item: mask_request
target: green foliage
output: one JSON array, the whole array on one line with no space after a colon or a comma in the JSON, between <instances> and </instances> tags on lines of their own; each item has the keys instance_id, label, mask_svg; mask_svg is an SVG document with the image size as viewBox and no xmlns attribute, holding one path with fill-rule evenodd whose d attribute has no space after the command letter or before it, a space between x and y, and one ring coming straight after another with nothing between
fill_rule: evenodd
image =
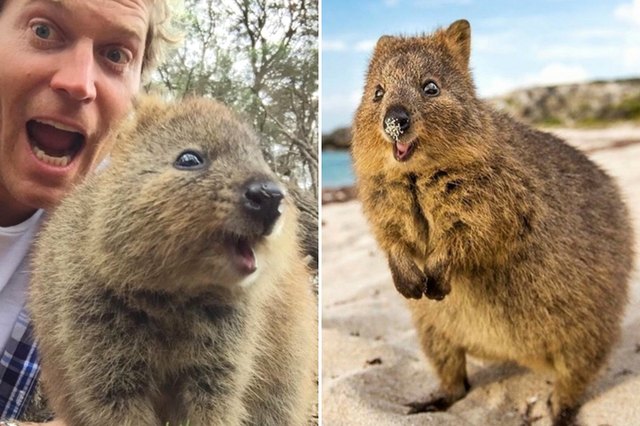
<instances>
[{"instance_id":1,"label":"green foliage","mask_svg":"<svg viewBox=\"0 0 640 426\"><path fill-rule=\"evenodd\" d=\"M548 116L550 117L546 117L541 121L538 124L544 127L554 127L560 126L564 124L562 120L560 118L556 117Z\"/></svg>"},{"instance_id":2,"label":"green foliage","mask_svg":"<svg viewBox=\"0 0 640 426\"><path fill-rule=\"evenodd\" d=\"M633 98L628 98L623 100L618 107L620 111L621 116L627 119L635 120L640 119L640 97Z\"/></svg>"},{"instance_id":3,"label":"green foliage","mask_svg":"<svg viewBox=\"0 0 640 426\"><path fill-rule=\"evenodd\" d=\"M574 125L575 127L582 128L602 128L612 124L612 120L608 119L593 117L586 117L577 120ZM562 125L566 125L563 122Z\"/></svg>"}]
</instances>

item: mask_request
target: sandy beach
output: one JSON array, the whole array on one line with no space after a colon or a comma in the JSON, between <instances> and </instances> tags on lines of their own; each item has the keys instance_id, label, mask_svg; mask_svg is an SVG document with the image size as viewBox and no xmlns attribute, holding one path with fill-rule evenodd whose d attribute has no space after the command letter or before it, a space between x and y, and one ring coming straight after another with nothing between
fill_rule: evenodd
<instances>
[{"instance_id":1,"label":"sandy beach","mask_svg":"<svg viewBox=\"0 0 640 426\"><path fill-rule=\"evenodd\" d=\"M404 299L395 291L385 259L369 231L357 200L323 205L322 214L322 402L322 425L526 425L545 426L551 424L546 404L552 385L552 377L534 373L512 364L499 364L468 358L467 367L472 388L467 397L453 405L447 412L407 415L408 408L404 404L424 398L436 388L438 383L434 372L419 348ZM632 278L630 302L627 307L621 340L599 378L591 387L578 417L580 424L587 426L617 426L640 425L640 274L637 269L640 261L636 255L636 267ZM601 130L552 130L586 153L618 180L633 217L636 235L636 253L640 252L640 126L623 125Z\"/></svg>"}]
</instances>

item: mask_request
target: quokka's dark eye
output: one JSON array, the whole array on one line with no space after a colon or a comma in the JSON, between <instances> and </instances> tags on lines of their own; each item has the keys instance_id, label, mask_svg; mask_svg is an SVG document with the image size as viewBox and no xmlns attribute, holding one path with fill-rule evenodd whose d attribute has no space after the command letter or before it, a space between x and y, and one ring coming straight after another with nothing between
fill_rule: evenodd
<instances>
[{"instance_id":1,"label":"quokka's dark eye","mask_svg":"<svg viewBox=\"0 0 640 426\"><path fill-rule=\"evenodd\" d=\"M384 95L384 90L379 84L375 89L373 101L376 102L380 101Z\"/></svg>"},{"instance_id":2,"label":"quokka's dark eye","mask_svg":"<svg viewBox=\"0 0 640 426\"><path fill-rule=\"evenodd\" d=\"M440 94L440 90L436 83L434 81L430 80L423 85L423 93L428 96L432 97L437 96Z\"/></svg>"},{"instance_id":3,"label":"quokka's dark eye","mask_svg":"<svg viewBox=\"0 0 640 426\"><path fill-rule=\"evenodd\" d=\"M200 168L204 166L205 162L202 156L199 152L192 150L186 150L179 155L174 163L174 167L178 169L184 170L195 169Z\"/></svg>"}]
</instances>

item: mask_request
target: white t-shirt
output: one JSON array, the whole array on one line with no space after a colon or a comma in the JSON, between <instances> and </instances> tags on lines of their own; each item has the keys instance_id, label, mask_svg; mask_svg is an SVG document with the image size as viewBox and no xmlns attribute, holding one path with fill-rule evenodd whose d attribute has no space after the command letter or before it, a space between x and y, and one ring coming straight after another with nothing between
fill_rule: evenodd
<instances>
[{"instance_id":1,"label":"white t-shirt","mask_svg":"<svg viewBox=\"0 0 640 426\"><path fill-rule=\"evenodd\" d=\"M44 215L42 210L38 210L27 220L17 225L9 227L0 227L0 355L3 352L18 316L26 301L29 278L29 264L28 255L35 235L39 229Z\"/></svg>"}]
</instances>

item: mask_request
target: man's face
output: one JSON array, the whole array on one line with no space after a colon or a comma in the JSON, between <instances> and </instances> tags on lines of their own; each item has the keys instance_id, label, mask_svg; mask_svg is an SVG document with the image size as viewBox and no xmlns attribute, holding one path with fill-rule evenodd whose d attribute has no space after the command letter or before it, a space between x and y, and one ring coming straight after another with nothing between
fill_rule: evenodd
<instances>
[{"instance_id":1,"label":"man's face","mask_svg":"<svg viewBox=\"0 0 640 426\"><path fill-rule=\"evenodd\" d=\"M140 85L141 66L149 20L149 7L146 0L7 0L0 14L0 159L0 209L18 214L56 205L74 183L79 181L107 152L103 139L111 127L124 117L131 108L131 102Z\"/></svg>"}]
</instances>

